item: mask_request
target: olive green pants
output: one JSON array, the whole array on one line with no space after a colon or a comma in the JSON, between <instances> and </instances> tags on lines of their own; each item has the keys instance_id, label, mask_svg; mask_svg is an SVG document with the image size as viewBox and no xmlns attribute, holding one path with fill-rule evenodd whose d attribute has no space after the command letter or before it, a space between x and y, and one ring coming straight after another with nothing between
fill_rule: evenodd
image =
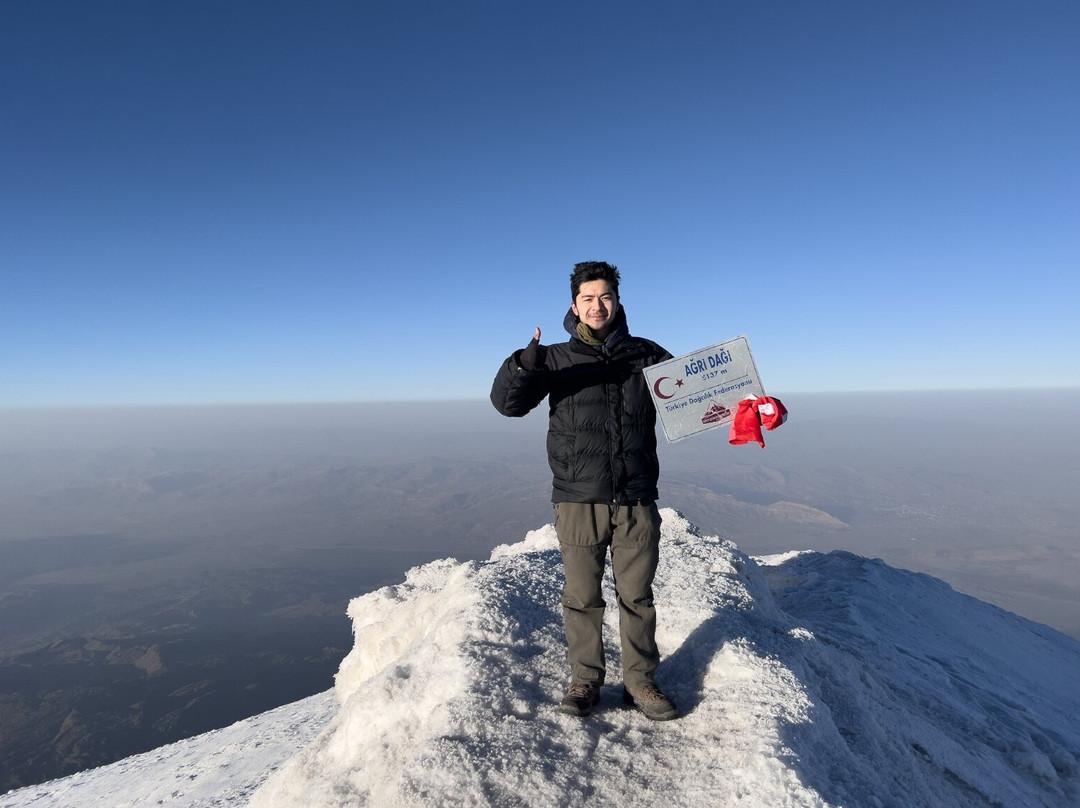
<instances>
[{"instance_id":1,"label":"olive green pants","mask_svg":"<svg viewBox=\"0 0 1080 808\"><path fill-rule=\"evenodd\" d=\"M563 597L563 612L572 682L603 682L606 674L602 630L605 605L601 586L607 554L610 549L618 605L624 684L635 689L652 680L660 659L655 639L656 623L652 586L658 562L661 518L655 503L624 506L584 503L557 503L555 507L555 525L563 559L565 583Z\"/></svg>"}]
</instances>

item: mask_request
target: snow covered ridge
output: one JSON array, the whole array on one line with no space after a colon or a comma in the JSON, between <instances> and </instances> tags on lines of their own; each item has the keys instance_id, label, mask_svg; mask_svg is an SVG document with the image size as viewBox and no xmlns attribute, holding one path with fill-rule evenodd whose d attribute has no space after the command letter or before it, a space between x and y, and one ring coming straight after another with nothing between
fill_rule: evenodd
<instances>
[{"instance_id":1,"label":"snow covered ridge","mask_svg":"<svg viewBox=\"0 0 1080 808\"><path fill-rule=\"evenodd\" d=\"M241 806L260 808L352 806L703 806L1062 806L1080 805L1080 642L956 592L940 581L846 553L794 553L752 560L728 542L701 535L677 513L666 509L657 584L661 682L686 714L676 722L654 723L621 705L614 590L607 579L609 677L598 712L583 720L561 715L555 707L567 684L560 601L561 567L553 526L531 532L522 543L497 548L486 562L440 561L411 570L405 582L355 599L349 608L357 638L335 681L338 710L323 732L281 767L288 733L295 750L326 720L326 697L316 697L214 733L135 758L0 798L0 806Z\"/></svg>"},{"instance_id":2,"label":"snow covered ridge","mask_svg":"<svg viewBox=\"0 0 1080 808\"><path fill-rule=\"evenodd\" d=\"M666 509L657 586L662 683L687 714L679 721L657 725L620 705L615 593L607 580L609 679L599 711L585 721L561 715L554 707L567 683L560 611L560 563L553 526L530 533L523 543L498 548L486 563L440 562L411 571L406 582L356 599L350 607L357 639L336 680L342 710L319 739L269 780L250 802L253 808L299 806L529 805L643 805L1072 806L1080 801L1080 643L954 591L939 581L847 554L796 554L754 561L727 542L702 536L678 514Z\"/></svg>"},{"instance_id":3,"label":"snow covered ridge","mask_svg":"<svg viewBox=\"0 0 1080 808\"><path fill-rule=\"evenodd\" d=\"M226 727L145 752L98 768L0 795L0 808L141 808L145 806L171 806L175 808L208 808L212 806L244 806L257 787L282 763L313 740L336 713L338 705L331 690L249 718Z\"/></svg>"}]
</instances>

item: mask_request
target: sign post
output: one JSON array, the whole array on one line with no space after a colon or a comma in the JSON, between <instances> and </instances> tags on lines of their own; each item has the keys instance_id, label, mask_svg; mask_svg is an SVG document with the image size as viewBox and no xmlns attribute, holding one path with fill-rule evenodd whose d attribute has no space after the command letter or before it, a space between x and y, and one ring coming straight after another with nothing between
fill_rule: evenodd
<instances>
[{"instance_id":1,"label":"sign post","mask_svg":"<svg viewBox=\"0 0 1080 808\"><path fill-rule=\"evenodd\" d=\"M644 373L660 420L669 443L724 426L733 420L741 399L765 395L745 334L733 339L645 368Z\"/></svg>"}]
</instances>

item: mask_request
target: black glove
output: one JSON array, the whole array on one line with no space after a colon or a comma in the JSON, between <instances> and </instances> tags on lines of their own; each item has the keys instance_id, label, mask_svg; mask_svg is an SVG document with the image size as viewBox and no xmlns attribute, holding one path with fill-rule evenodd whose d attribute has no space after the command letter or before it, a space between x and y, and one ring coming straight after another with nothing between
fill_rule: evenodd
<instances>
[{"instance_id":1,"label":"black glove","mask_svg":"<svg viewBox=\"0 0 1080 808\"><path fill-rule=\"evenodd\" d=\"M526 348L521 351L518 359L518 363L523 370L532 371L544 363L544 349L539 343L539 328L536 335Z\"/></svg>"}]
</instances>

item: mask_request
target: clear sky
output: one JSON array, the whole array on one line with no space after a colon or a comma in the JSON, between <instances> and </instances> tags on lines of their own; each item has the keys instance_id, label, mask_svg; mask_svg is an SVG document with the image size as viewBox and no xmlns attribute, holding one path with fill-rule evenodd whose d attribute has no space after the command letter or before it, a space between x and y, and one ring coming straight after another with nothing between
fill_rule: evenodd
<instances>
[{"instance_id":1,"label":"clear sky","mask_svg":"<svg viewBox=\"0 0 1080 808\"><path fill-rule=\"evenodd\" d=\"M788 2L290 2L2 0L0 18L0 406L484 398L499 362L541 326L545 342L561 340L573 262L598 259L619 265L630 328L679 354L746 333L768 392L1074 386L1080 382L1080 2Z\"/></svg>"}]
</instances>

